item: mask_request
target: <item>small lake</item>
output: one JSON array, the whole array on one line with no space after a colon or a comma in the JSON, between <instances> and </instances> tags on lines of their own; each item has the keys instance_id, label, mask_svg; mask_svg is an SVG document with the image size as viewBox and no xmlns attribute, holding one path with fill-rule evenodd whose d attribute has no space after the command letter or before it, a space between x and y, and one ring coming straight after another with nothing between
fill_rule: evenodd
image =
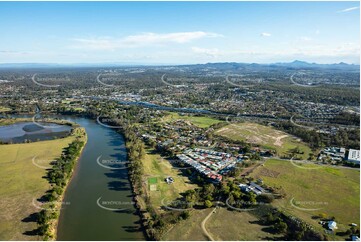
<instances>
[{"instance_id":1,"label":"small lake","mask_svg":"<svg viewBox=\"0 0 361 242\"><path fill-rule=\"evenodd\" d=\"M27 140L34 142L35 141L51 140L53 139L65 137L69 134L72 128L71 126L51 123L40 122L36 123L30 122L20 122L13 124L4 126L0 126L0 141L8 143L22 143Z\"/></svg>"}]
</instances>

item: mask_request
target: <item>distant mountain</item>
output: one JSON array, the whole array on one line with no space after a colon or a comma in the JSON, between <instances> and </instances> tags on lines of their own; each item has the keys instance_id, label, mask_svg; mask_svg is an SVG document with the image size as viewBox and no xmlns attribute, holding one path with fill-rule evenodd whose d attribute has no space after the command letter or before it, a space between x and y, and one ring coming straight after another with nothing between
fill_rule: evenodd
<instances>
[{"instance_id":1,"label":"distant mountain","mask_svg":"<svg viewBox=\"0 0 361 242\"><path fill-rule=\"evenodd\" d=\"M306 61L294 60L296 61L285 63L274 63L268 64L246 63L227 62L221 63L211 63L191 65L182 65L191 69L204 68L202 69L210 68L208 69L229 70L242 70L247 69L260 70L258 69L266 70L283 68L286 69L315 69L319 68L326 69L332 69L352 71L356 71L360 69L360 66L358 65L343 63L343 62L332 64L323 64L304 62Z\"/></svg>"},{"instance_id":2,"label":"distant mountain","mask_svg":"<svg viewBox=\"0 0 361 242\"><path fill-rule=\"evenodd\" d=\"M279 63L269 64L272 66L280 66L296 68L320 68L339 69L359 69L360 67L359 65L349 64L343 62L332 64L325 64L311 63L303 61L295 60L295 61L288 63Z\"/></svg>"}]
</instances>

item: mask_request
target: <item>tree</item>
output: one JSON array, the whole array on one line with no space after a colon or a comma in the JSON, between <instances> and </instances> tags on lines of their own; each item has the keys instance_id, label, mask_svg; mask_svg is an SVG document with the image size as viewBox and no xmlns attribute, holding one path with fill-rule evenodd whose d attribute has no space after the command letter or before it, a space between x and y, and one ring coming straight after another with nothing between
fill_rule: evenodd
<instances>
[{"instance_id":1,"label":"tree","mask_svg":"<svg viewBox=\"0 0 361 242\"><path fill-rule=\"evenodd\" d=\"M276 223L273 227L276 232L279 233L285 233L287 232L287 228L288 228L287 224L284 222L279 218L278 218Z\"/></svg>"},{"instance_id":2,"label":"tree","mask_svg":"<svg viewBox=\"0 0 361 242\"><path fill-rule=\"evenodd\" d=\"M209 200L205 200L204 205L205 203L205 207L209 208L212 207L213 203Z\"/></svg>"}]
</instances>

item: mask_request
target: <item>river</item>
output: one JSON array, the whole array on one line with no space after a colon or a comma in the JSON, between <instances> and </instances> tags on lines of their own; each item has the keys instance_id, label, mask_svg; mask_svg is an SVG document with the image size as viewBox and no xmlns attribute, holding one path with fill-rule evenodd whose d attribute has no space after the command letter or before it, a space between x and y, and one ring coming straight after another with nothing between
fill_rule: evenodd
<instances>
[{"instance_id":1,"label":"river","mask_svg":"<svg viewBox=\"0 0 361 242\"><path fill-rule=\"evenodd\" d=\"M122 169L122 165L126 160L126 151L124 137L112 129L104 127L89 119L83 118L64 116L60 117L77 123L85 128L88 136L88 141L79 160L71 181L66 190L60 215L57 234L57 240L143 240L145 239L139 223L139 218L133 205L130 183L127 178L127 169ZM117 169L111 169L115 164Z\"/></svg>"}]
</instances>

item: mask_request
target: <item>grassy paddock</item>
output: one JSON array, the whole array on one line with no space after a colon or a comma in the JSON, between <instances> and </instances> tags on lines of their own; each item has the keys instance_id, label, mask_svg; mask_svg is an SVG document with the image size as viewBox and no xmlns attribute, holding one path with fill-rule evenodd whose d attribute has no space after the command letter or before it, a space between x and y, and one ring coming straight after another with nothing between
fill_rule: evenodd
<instances>
[{"instance_id":1,"label":"grassy paddock","mask_svg":"<svg viewBox=\"0 0 361 242\"><path fill-rule=\"evenodd\" d=\"M166 233L163 235L162 240L173 241L177 240L178 241L205 241L208 239L207 238L204 234L201 227L201 224L204 219L213 209L214 208L206 208L208 209L197 210L193 210L192 209L190 218L187 219L182 221Z\"/></svg>"},{"instance_id":2,"label":"grassy paddock","mask_svg":"<svg viewBox=\"0 0 361 242\"><path fill-rule=\"evenodd\" d=\"M45 168L50 167L50 162L61 155L63 148L67 147L75 138L75 136L70 136L62 139L21 144L0 145L0 229L0 240L39 240L39 236L32 236L30 232L37 228L36 222L31 215L40 211L33 205L33 200L41 197L51 187L47 180L42 177L46 175ZM33 165L34 163L41 166Z\"/></svg>"},{"instance_id":3,"label":"grassy paddock","mask_svg":"<svg viewBox=\"0 0 361 242\"><path fill-rule=\"evenodd\" d=\"M212 236L215 240L230 241L245 240L249 241L268 240L275 236L265 231L266 226L259 225L257 222L259 220L255 216L247 212L242 212L231 210L224 208L220 208L211 216L207 222L206 226L207 230Z\"/></svg>"},{"instance_id":4,"label":"grassy paddock","mask_svg":"<svg viewBox=\"0 0 361 242\"><path fill-rule=\"evenodd\" d=\"M266 161L265 165L258 168L250 175L255 178L262 178L267 185L274 187L281 188L286 194L286 198L274 201L275 206L280 208L311 224L316 228L323 230L318 223L319 219L311 218L324 212L328 217L335 216L340 231L347 229L350 223L360 223L360 199L359 195L360 189L360 172L356 170L326 167L324 166L308 165L301 168L294 166L291 162L271 159ZM318 168L316 169L302 169L304 168Z\"/></svg>"}]
</instances>

